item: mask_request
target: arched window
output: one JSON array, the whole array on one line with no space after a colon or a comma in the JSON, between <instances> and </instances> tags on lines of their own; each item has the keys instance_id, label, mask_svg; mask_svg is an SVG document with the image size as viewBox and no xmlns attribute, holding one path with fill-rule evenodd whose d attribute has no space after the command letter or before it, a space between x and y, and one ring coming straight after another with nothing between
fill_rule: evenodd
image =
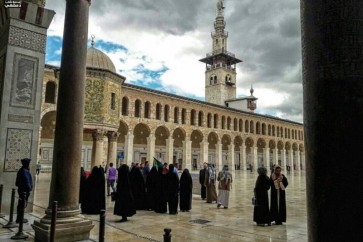
<instances>
[{"instance_id":1,"label":"arched window","mask_svg":"<svg viewBox=\"0 0 363 242\"><path fill-rule=\"evenodd\" d=\"M275 136L275 126L273 124L272 129L272 136Z\"/></svg>"},{"instance_id":2,"label":"arched window","mask_svg":"<svg viewBox=\"0 0 363 242\"><path fill-rule=\"evenodd\" d=\"M136 100L135 103L135 110L134 117L141 117L141 102L140 100Z\"/></svg>"},{"instance_id":3,"label":"arched window","mask_svg":"<svg viewBox=\"0 0 363 242\"><path fill-rule=\"evenodd\" d=\"M195 125L196 112L193 108L193 110L191 110L190 120L190 124L193 125Z\"/></svg>"},{"instance_id":4,"label":"arched window","mask_svg":"<svg viewBox=\"0 0 363 242\"><path fill-rule=\"evenodd\" d=\"M227 119L227 129L230 130L231 130L231 119L229 116Z\"/></svg>"},{"instance_id":5,"label":"arched window","mask_svg":"<svg viewBox=\"0 0 363 242\"><path fill-rule=\"evenodd\" d=\"M165 105L164 108L164 121L167 122L169 121L169 112L170 108L169 105Z\"/></svg>"},{"instance_id":6,"label":"arched window","mask_svg":"<svg viewBox=\"0 0 363 242\"><path fill-rule=\"evenodd\" d=\"M282 131L284 131L283 127L280 127L280 137L284 138L284 132Z\"/></svg>"},{"instance_id":7,"label":"arched window","mask_svg":"<svg viewBox=\"0 0 363 242\"><path fill-rule=\"evenodd\" d=\"M218 115L216 114L214 114L214 128L218 128Z\"/></svg>"},{"instance_id":8,"label":"arched window","mask_svg":"<svg viewBox=\"0 0 363 242\"><path fill-rule=\"evenodd\" d=\"M213 85L213 76L211 76L210 79L210 85Z\"/></svg>"},{"instance_id":9,"label":"arched window","mask_svg":"<svg viewBox=\"0 0 363 242\"><path fill-rule=\"evenodd\" d=\"M217 84L217 76L214 76L214 84Z\"/></svg>"},{"instance_id":10,"label":"arched window","mask_svg":"<svg viewBox=\"0 0 363 242\"><path fill-rule=\"evenodd\" d=\"M295 132L296 131L292 130L292 139L296 138L295 137Z\"/></svg>"},{"instance_id":11,"label":"arched window","mask_svg":"<svg viewBox=\"0 0 363 242\"><path fill-rule=\"evenodd\" d=\"M250 122L250 133L254 133L254 124L252 120Z\"/></svg>"},{"instance_id":12,"label":"arched window","mask_svg":"<svg viewBox=\"0 0 363 242\"><path fill-rule=\"evenodd\" d=\"M237 118L234 118L234 122L233 127L234 131L237 131L238 129L238 127Z\"/></svg>"},{"instance_id":13,"label":"arched window","mask_svg":"<svg viewBox=\"0 0 363 242\"><path fill-rule=\"evenodd\" d=\"M198 118L198 126L203 126L203 112L201 111L199 111Z\"/></svg>"},{"instance_id":14,"label":"arched window","mask_svg":"<svg viewBox=\"0 0 363 242\"><path fill-rule=\"evenodd\" d=\"M221 129L225 129L226 128L225 125L226 119L225 121L225 116L222 116L222 125Z\"/></svg>"},{"instance_id":15,"label":"arched window","mask_svg":"<svg viewBox=\"0 0 363 242\"><path fill-rule=\"evenodd\" d=\"M50 103L55 104L56 88L56 83L52 81L48 81L46 85L45 98L45 103Z\"/></svg>"},{"instance_id":16,"label":"arched window","mask_svg":"<svg viewBox=\"0 0 363 242\"><path fill-rule=\"evenodd\" d=\"M262 135L266 135L266 125L264 122L262 125Z\"/></svg>"},{"instance_id":17,"label":"arched window","mask_svg":"<svg viewBox=\"0 0 363 242\"><path fill-rule=\"evenodd\" d=\"M241 119L239 119L239 132L243 132L243 120Z\"/></svg>"},{"instance_id":18,"label":"arched window","mask_svg":"<svg viewBox=\"0 0 363 242\"><path fill-rule=\"evenodd\" d=\"M182 110L181 117L182 121L181 119L182 124L186 124L186 109L183 108Z\"/></svg>"},{"instance_id":19,"label":"arched window","mask_svg":"<svg viewBox=\"0 0 363 242\"><path fill-rule=\"evenodd\" d=\"M245 122L245 132L248 133L249 131L249 122L247 119Z\"/></svg>"},{"instance_id":20,"label":"arched window","mask_svg":"<svg viewBox=\"0 0 363 242\"><path fill-rule=\"evenodd\" d=\"M256 134L261 134L260 125L260 124L258 121L256 124Z\"/></svg>"},{"instance_id":21,"label":"arched window","mask_svg":"<svg viewBox=\"0 0 363 242\"><path fill-rule=\"evenodd\" d=\"M271 125L269 123L268 128L268 136L271 136Z\"/></svg>"},{"instance_id":22,"label":"arched window","mask_svg":"<svg viewBox=\"0 0 363 242\"><path fill-rule=\"evenodd\" d=\"M129 101L127 97L123 97L122 102L122 115L124 116L128 116L129 110Z\"/></svg>"},{"instance_id":23,"label":"arched window","mask_svg":"<svg viewBox=\"0 0 363 242\"><path fill-rule=\"evenodd\" d=\"M151 105L149 101L147 101L146 103L145 101L144 112L144 117L146 118L150 118L150 107Z\"/></svg>"},{"instance_id":24,"label":"arched window","mask_svg":"<svg viewBox=\"0 0 363 242\"><path fill-rule=\"evenodd\" d=\"M179 111L178 107L175 107L174 110L174 123L179 123Z\"/></svg>"},{"instance_id":25,"label":"arched window","mask_svg":"<svg viewBox=\"0 0 363 242\"><path fill-rule=\"evenodd\" d=\"M158 103L156 106L156 116L155 116L157 120L161 120L161 107L162 109L161 104Z\"/></svg>"},{"instance_id":26,"label":"arched window","mask_svg":"<svg viewBox=\"0 0 363 242\"><path fill-rule=\"evenodd\" d=\"M111 109L114 110L116 109L116 94L115 93L111 93L111 97L110 104Z\"/></svg>"},{"instance_id":27,"label":"arched window","mask_svg":"<svg viewBox=\"0 0 363 242\"><path fill-rule=\"evenodd\" d=\"M207 118L207 127L210 128L211 128L211 125L212 117L211 113L208 113Z\"/></svg>"}]
</instances>

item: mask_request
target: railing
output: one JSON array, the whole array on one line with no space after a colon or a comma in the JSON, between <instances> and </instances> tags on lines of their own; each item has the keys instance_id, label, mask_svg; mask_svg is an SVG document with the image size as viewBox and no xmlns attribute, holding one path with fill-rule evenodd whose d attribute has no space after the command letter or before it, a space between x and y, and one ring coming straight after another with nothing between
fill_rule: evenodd
<instances>
[{"instance_id":1,"label":"railing","mask_svg":"<svg viewBox=\"0 0 363 242\"><path fill-rule=\"evenodd\" d=\"M211 34L212 37L216 35L226 35L224 36L228 37L228 32L227 31L219 32L213 31Z\"/></svg>"},{"instance_id":2,"label":"railing","mask_svg":"<svg viewBox=\"0 0 363 242\"><path fill-rule=\"evenodd\" d=\"M226 69L235 71L237 69L229 65L225 64L222 64L221 63L212 65L206 67L208 71L209 70L215 69L221 67L226 68Z\"/></svg>"},{"instance_id":3,"label":"railing","mask_svg":"<svg viewBox=\"0 0 363 242\"><path fill-rule=\"evenodd\" d=\"M235 54L232 53L223 49L218 49L220 50L216 50L212 52L206 54L207 58L208 57L219 54L226 54L230 56L235 57Z\"/></svg>"}]
</instances>

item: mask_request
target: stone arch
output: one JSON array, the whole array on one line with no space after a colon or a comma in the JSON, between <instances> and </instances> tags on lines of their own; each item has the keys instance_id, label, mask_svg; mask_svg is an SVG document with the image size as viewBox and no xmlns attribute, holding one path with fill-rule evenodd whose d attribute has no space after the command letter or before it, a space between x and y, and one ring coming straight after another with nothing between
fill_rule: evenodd
<instances>
[{"instance_id":1,"label":"stone arch","mask_svg":"<svg viewBox=\"0 0 363 242\"><path fill-rule=\"evenodd\" d=\"M260 149L266 148L266 141L264 139L260 138L257 140L257 148ZM261 151L262 153L262 150Z\"/></svg>"},{"instance_id":2,"label":"stone arch","mask_svg":"<svg viewBox=\"0 0 363 242\"><path fill-rule=\"evenodd\" d=\"M186 134L185 130L179 127L177 128L173 131L173 135L172 136L174 140L174 144L173 144L175 148L183 148L183 141L185 140Z\"/></svg>"},{"instance_id":3,"label":"stone arch","mask_svg":"<svg viewBox=\"0 0 363 242\"><path fill-rule=\"evenodd\" d=\"M239 135L237 135L234 139L233 144L234 142L235 147L235 151L240 151L240 147L242 146L243 142L243 140L241 136Z\"/></svg>"},{"instance_id":4,"label":"stone arch","mask_svg":"<svg viewBox=\"0 0 363 242\"><path fill-rule=\"evenodd\" d=\"M56 119L56 111L52 111L48 112L42 117L41 122L42 131L41 129L41 135L40 139L43 140L45 139L54 140L54 135Z\"/></svg>"},{"instance_id":5,"label":"stone arch","mask_svg":"<svg viewBox=\"0 0 363 242\"><path fill-rule=\"evenodd\" d=\"M147 136L148 138L151 132L150 129L147 124L142 123L140 123L136 125L133 131L134 139L133 143L136 144L147 144Z\"/></svg>"},{"instance_id":6,"label":"stone arch","mask_svg":"<svg viewBox=\"0 0 363 242\"><path fill-rule=\"evenodd\" d=\"M124 121L120 120L119 125L118 131L116 132L119 132L119 136L117 140L118 143L120 143L124 144L125 142L125 135L127 135L129 128L128 126Z\"/></svg>"},{"instance_id":7,"label":"stone arch","mask_svg":"<svg viewBox=\"0 0 363 242\"><path fill-rule=\"evenodd\" d=\"M208 148L214 150L216 149L216 144L218 143L219 137L215 132L210 132L208 135L208 139L207 137L209 145Z\"/></svg>"},{"instance_id":8,"label":"stone arch","mask_svg":"<svg viewBox=\"0 0 363 242\"><path fill-rule=\"evenodd\" d=\"M170 106L169 105L165 105L164 108L164 120L165 122L169 122L170 112Z\"/></svg>"},{"instance_id":9,"label":"stone arch","mask_svg":"<svg viewBox=\"0 0 363 242\"><path fill-rule=\"evenodd\" d=\"M261 126L259 121L257 121L256 124L256 134L261 134Z\"/></svg>"},{"instance_id":10,"label":"stone arch","mask_svg":"<svg viewBox=\"0 0 363 242\"><path fill-rule=\"evenodd\" d=\"M40 119L41 119L45 116L44 115L52 111L56 111L56 105L51 105L51 106L43 110L41 113Z\"/></svg>"},{"instance_id":11,"label":"stone arch","mask_svg":"<svg viewBox=\"0 0 363 242\"><path fill-rule=\"evenodd\" d=\"M285 144L285 150L290 150L291 148L291 144L288 140Z\"/></svg>"},{"instance_id":12,"label":"stone arch","mask_svg":"<svg viewBox=\"0 0 363 242\"><path fill-rule=\"evenodd\" d=\"M297 144L297 143L294 142L292 145L292 150L294 151L298 151L298 147L299 148Z\"/></svg>"},{"instance_id":13,"label":"stone arch","mask_svg":"<svg viewBox=\"0 0 363 242\"><path fill-rule=\"evenodd\" d=\"M174 123L178 124L179 122L179 108L178 107L174 107Z\"/></svg>"},{"instance_id":14,"label":"stone arch","mask_svg":"<svg viewBox=\"0 0 363 242\"><path fill-rule=\"evenodd\" d=\"M228 150L228 147L231 143L231 139L230 135L226 134L224 134L221 139L222 146L222 150Z\"/></svg>"},{"instance_id":15,"label":"stone arch","mask_svg":"<svg viewBox=\"0 0 363 242\"><path fill-rule=\"evenodd\" d=\"M168 139L170 135L170 132L167 127L162 125L162 126L157 127L155 131L155 145L162 146L166 146L166 139Z\"/></svg>"},{"instance_id":16,"label":"stone arch","mask_svg":"<svg viewBox=\"0 0 363 242\"><path fill-rule=\"evenodd\" d=\"M192 148L200 148L200 144L203 140L204 136L202 132L199 130L193 130L190 136L190 139L192 143Z\"/></svg>"},{"instance_id":17,"label":"stone arch","mask_svg":"<svg viewBox=\"0 0 363 242\"><path fill-rule=\"evenodd\" d=\"M269 148L271 149L275 149L276 148L276 144L275 140L270 140L269 143Z\"/></svg>"},{"instance_id":18,"label":"stone arch","mask_svg":"<svg viewBox=\"0 0 363 242\"><path fill-rule=\"evenodd\" d=\"M304 146L305 145L301 144L299 146L299 151L304 152Z\"/></svg>"},{"instance_id":19,"label":"stone arch","mask_svg":"<svg viewBox=\"0 0 363 242\"><path fill-rule=\"evenodd\" d=\"M250 133L254 133L254 123L252 119L250 122Z\"/></svg>"},{"instance_id":20,"label":"stone arch","mask_svg":"<svg viewBox=\"0 0 363 242\"><path fill-rule=\"evenodd\" d=\"M266 124L264 123L262 123L262 135L266 135Z\"/></svg>"},{"instance_id":21,"label":"stone arch","mask_svg":"<svg viewBox=\"0 0 363 242\"><path fill-rule=\"evenodd\" d=\"M281 140L277 142L277 146L278 150L280 150L284 149L284 145L282 141Z\"/></svg>"}]
</instances>

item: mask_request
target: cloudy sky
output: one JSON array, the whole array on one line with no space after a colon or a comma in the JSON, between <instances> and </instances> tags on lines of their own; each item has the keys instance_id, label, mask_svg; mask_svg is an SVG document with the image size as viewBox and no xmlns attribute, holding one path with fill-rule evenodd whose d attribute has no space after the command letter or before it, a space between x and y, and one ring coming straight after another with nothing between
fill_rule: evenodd
<instances>
[{"instance_id":1,"label":"cloudy sky","mask_svg":"<svg viewBox=\"0 0 363 242\"><path fill-rule=\"evenodd\" d=\"M214 29L213 25L216 15L216 0L93 0L90 9L89 36L96 35L95 47L105 52L114 62L117 72L127 78L126 82L197 99L204 100L204 78L205 64L197 61L212 51L211 33ZM268 114L295 121L302 122L302 88L301 65L300 15L299 0L281 0L277 1L255 0L225 0L225 13L226 29L229 33L228 44L228 50L244 61L237 65L237 96L247 96L252 83L255 90L254 94L258 99L256 112L263 114ZM60 60L65 8L66 1L48 0L45 8L56 10L56 14L48 32L46 63L60 66Z\"/></svg>"}]
</instances>

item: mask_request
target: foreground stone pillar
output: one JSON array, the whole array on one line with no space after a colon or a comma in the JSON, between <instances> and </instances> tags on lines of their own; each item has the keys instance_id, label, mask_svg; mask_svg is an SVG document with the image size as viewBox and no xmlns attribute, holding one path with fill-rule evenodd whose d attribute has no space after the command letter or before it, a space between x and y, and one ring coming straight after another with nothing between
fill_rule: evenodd
<instances>
[{"instance_id":1,"label":"foreground stone pillar","mask_svg":"<svg viewBox=\"0 0 363 242\"><path fill-rule=\"evenodd\" d=\"M107 164L107 168L109 164L109 163L113 163L115 168L117 168L117 140L120 134L121 133L115 132L110 132L107 134L108 138L108 147Z\"/></svg>"},{"instance_id":2,"label":"foreground stone pillar","mask_svg":"<svg viewBox=\"0 0 363 242\"><path fill-rule=\"evenodd\" d=\"M252 150L252 157L253 171L257 171L258 167L258 147L253 147L251 148Z\"/></svg>"},{"instance_id":3,"label":"foreground stone pillar","mask_svg":"<svg viewBox=\"0 0 363 242\"><path fill-rule=\"evenodd\" d=\"M75 0L66 2L66 8L63 41L61 66L58 97L53 159L53 165L50 192L48 208L45 217L39 221L35 221L32 226L35 232L35 241L49 241L51 216L51 210L53 201L58 201L57 222L55 237L55 241L70 241L85 240L89 238L89 233L93 226L91 220L86 220L80 215L79 202L80 173L83 136L84 96L85 85L88 25L88 16L90 1L86 0Z\"/></svg>"},{"instance_id":4,"label":"foreground stone pillar","mask_svg":"<svg viewBox=\"0 0 363 242\"><path fill-rule=\"evenodd\" d=\"M278 164L278 151L277 147L273 149L273 165L276 164Z\"/></svg>"},{"instance_id":5,"label":"foreground stone pillar","mask_svg":"<svg viewBox=\"0 0 363 242\"><path fill-rule=\"evenodd\" d=\"M288 157L290 169L291 174L295 173L294 172L294 161L293 150L291 149L287 151L288 153Z\"/></svg>"},{"instance_id":6,"label":"foreground stone pillar","mask_svg":"<svg viewBox=\"0 0 363 242\"><path fill-rule=\"evenodd\" d=\"M287 150L283 149L281 151L281 166L283 171L287 172L287 168L286 165L287 167L286 156L286 151Z\"/></svg>"},{"instance_id":7,"label":"foreground stone pillar","mask_svg":"<svg viewBox=\"0 0 363 242\"><path fill-rule=\"evenodd\" d=\"M263 148L264 156L264 167L268 170L269 170L270 164L270 148Z\"/></svg>"},{"instance_id":8,"label":"foreground stone pillar","mask_svg":"<svg viewBox=\"0 0 363 242\"><path fill-rule=\"evenodd\" d=\"M297 171L301 171L301 164L300 153L302 153L298 150L297 152L296 150L296 161L297 159L296 169Z\"/></svg>"},{"instance_id":9,"label":"foreground stone pillar","mask_svg":"<svg viewBox=\"0 0 363 242\"><path fill-rule=\"evenodd\" d=\"M308 238L310 242L321 241L363 241L362 219L363 209L363 201L361 181L363 166L362 158L363 116L363 27L363 0L337 0L333 1L311 0L301 0L302 32L303 74L304 113L306 159L307 208L308 216Z\"/></svg>"}]
</instances>

